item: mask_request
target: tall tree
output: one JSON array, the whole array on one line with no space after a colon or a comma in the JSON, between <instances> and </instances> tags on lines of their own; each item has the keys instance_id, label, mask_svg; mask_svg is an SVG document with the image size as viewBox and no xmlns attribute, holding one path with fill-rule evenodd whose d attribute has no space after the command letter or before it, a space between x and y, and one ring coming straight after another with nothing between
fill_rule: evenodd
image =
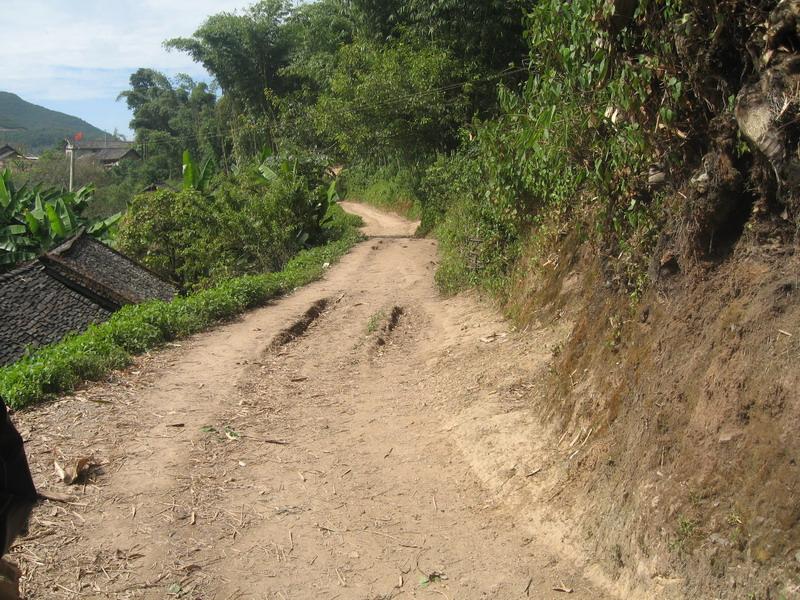
<instances>
[{"instance_id":1,"label":"tall tree","mask_svg":"<svg viewBox=\"0 0 800 600\"><path fill-rule=\"evenodd\" d=\"M518 65L527 57L528 48L523 35L525 17L535 4L535 0L486 0L482 1L468 0L407 0L401 4L399 23L423 38L452 51L454 55L466 61L474 61L480 70L496 70L504 68L513 63Z\"/></svg>"},{"instance_id":2,"label":"tall tree","mask_svg":"<svg viewBox=\"0 0 800 600\"><path fill-rule=\"evenodd\" d=\"M313 3L302 5L295 9L287 21L285 27L286 34L291 47L290 64L282 70L284 75L296 79L293 83L302 100L312 99L327 86L335 66L338 51L345 45L352 43L357 33L357 24L353 18L353 12L347 0L322 0Z\"/></svg>"},{"instance_id":3,"label":"tall tree","mask_svg":"<svg viewBox=\"0 0 800 600\"><path fill-rule=\"evenodd\" d=\"M226 95L230 95L244 107L259 114L271 112L272 104L269 98L271 94L280 95L286 91L286 83L279 73L288 63L289 47L282 27L290 12L291 4L288 0L262 0L247 9L241 14L224 12L210 17L190 38L174 38L164 42L167 48L185 52L202 65L213 75ZM265 89L272 93L265 93Z\"/></svg>"},{"instance_id":4,"label":"tall tree","mask_svg":"<svg viewBox=\"0 0 800 600\"><path fill-rule=\"evenodd\" d=\"M122 92L118 98L125 100L133 115L130 126L135 132L138 141L144 146L151 178L156 179L168 178L180 172L180 158L184 149L189 149L196 155L206 157L218 157L220 141L216 131L216 95L205 82L195 82L189 75L180 74L173 81L161 73L151 69L139 69L130 76L130 89Z\"/></svg>"},{"instance_id":5,"label":"tall tree","mask_svg":"<svg viewBox=\"0 0 800 600\"><path fill-rule=\"evenodd\" d=\"M342 48L337 55L337 65L328 86L311 112L317 130L324 139L333 141L347 159L379 160L398 157L413 161L433 151L447 148L453 144L459 126L469 119L469 101L460 82L465 76L459 63L447 51L432 45L421 49L400 40L389 44L359 40Z\"/></svg>"},{"instance_id":6,"label":"tall tree","mask_svg":"<svg viewBox=\"0 0 800 600\"><path fill-rule=\"evenodd\" d=\"M406 35L416 37L423 43L430 43L449 49L456 58L466 62L473 62L479 70L497 70L505 67L510 63L519 64L527 55L528 50L524 37L524 22L526 15L535 4L535 0L351 0L346 4L350 9L352 19L359 24L359 33L380 42Z\"/></svg>"}]
</instances>

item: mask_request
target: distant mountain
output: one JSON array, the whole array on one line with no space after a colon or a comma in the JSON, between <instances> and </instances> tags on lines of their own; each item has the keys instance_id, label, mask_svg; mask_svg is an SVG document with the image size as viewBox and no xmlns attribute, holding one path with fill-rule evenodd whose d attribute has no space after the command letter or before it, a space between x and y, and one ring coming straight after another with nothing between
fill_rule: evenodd
<instances>
[{"instance_id":1,"label":"distant mountain","mask_svg":"<svg viewBox=\"0 0 800 600\"><path fill-rule=\"evenodd\" d=\"M37 154L58 144L65 138L70 137L79 132L83 132L85 140L101 140L110 135L77 117L76 117L42 107L25 101L15 94L0 91L0 145L9 144L25 153Z\"/></svg>"}]
</instances>

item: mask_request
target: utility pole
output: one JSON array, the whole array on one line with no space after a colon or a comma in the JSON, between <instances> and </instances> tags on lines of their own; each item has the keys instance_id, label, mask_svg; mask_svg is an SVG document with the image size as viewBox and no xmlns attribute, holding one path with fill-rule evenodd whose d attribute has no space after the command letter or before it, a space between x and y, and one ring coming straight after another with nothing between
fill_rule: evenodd
<instances>
[{"instance_id":1,"label":"utility pole","mask_svg":"<svg viewBox=\"0 0 800 600\"><path fill-rule=\"evenodd\" d=\"M71 142L67 138L66 143L67 141L66 151L69 158L69 184L68 191L73 192L74 169L74 148Z\"/></svg>"}]
</instances>

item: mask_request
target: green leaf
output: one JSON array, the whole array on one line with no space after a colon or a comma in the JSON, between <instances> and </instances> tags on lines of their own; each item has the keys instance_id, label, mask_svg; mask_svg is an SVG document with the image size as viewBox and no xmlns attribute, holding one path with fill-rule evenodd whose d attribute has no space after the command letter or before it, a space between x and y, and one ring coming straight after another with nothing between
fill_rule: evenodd
<instances>
[{"instance_id":1,"label":"green leaf","mask_svg":"<svg viewBox=\"0 0 800 600\"><path fill-rule=\"evenodd\" d=\"M210 157L205 162L199 174L196 184L199 191L205 191L212 174L212 167L211 169L212 162Z\"/></svg>"},{"instance_id":2,"label":"green leaf","mask_svg":"<svg viewBox=\"0 0 800 600\"><path fill-rule=\"evenodd\" d=\"M337 180L334 180L330 185L327 192L328 203L337 203L340 199L337 189Z\"/></svg>"},{"instance_id":3,"label":"green leaf","mask_svg":"<svg viewBox=\"0 0 800 600\"><path fill-rule=\"evenodd\" d=\"M52 204L47 204L45 210L50 226L51 234L51 238L55 239L66 236L66 228L55 208Z\"/></svg>"},{"instance_id":4,"label":"green leaf","mask_svg":"<svg viewBox=\"0 0 800 600\"><path fill-rule=\"evenodd\" d=\"M264 178L265 179L270 182L276 180L280 176L276 172L266 165L266 163L262 163L259 167L259 171Z\"/></svg>"},{"instance_id":5,"label":"green leaf","mask_svg":"<svg viewBox=\"0 0 800 600\"><path fill-rule=\"evenodd\" d=\"M23 235L27 232L27 228L23 225L18 225L9 225L0 229L0 235L4 236L8 236Z\"/></svg>"},{"instance_id":6,"label":"green leaf","mask_svg":"<svg viewBox=\"0 0 800 600\"><path fill-rule=\"evenodd\" d=\"M183 155L183 165L182 169L183 177L183 189L186 190L195 189L196 187L197 178L195 170L195 166L190 154L189 150L184 150Z\"/></svg>"},{"instance_id":7,"label":"green leaf","mask_svg":"<svg viewBox=\"0 0 800 600\"><path fill-rule=\"evenodd\" d=\"M9 190L6 185L6 180L9 173L6 169L0 177L0 206L5 209L10 205L12 198Z\"/></svg>"},{"instance_id":8,"label":"green leaf","mask_svg":"<svg viewBox=\"0 0 800 600\"><path fill-rule=\"evenodd\" d=\"M76 231L78 227L78 223L74 214L65 201L64 197L57 199L55 205L60 218L66 230L65 235L70 235Z\"/></svg>"},{"instance_id":9,"label":"green leaf","mask_svg":"<svg viewBox=\"0 0 800 600\"><path fill-rule=\"evenodd\" d=\"M41 233L42 229L42 225L39 219L36 218L33 213L26 213L25 218L28 228L33 236L38 237Z\"/></svg>"}]
</instances>

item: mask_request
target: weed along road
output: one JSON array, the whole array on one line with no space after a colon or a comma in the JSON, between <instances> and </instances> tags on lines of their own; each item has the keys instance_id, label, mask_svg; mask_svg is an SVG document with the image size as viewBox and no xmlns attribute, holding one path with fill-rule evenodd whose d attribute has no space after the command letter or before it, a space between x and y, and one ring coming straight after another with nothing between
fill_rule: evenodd
<instances>
[{"instance_id":1,"label":"weed along road","mask_svg":"<svg viewBox=\"0 0 800 600\"><path fill-rule=\"evenodd\" d=\"M69 397L16 414L39 489L68 498L68 502L46 501L34 511L30 533L10 556L24 569L23 589L28 598L364 599L413 598L486 599L525 598L605 598L598 575L557 519L543 519L535 506L536 491L547 481L546 461L525 405L526 382L548 368L549 348L565 332L557 330L522 336L474 296L440 297L433 282L438 252L434 240L410 238L415 225L364 205L346 204L346 209L363 216L370 239L360 244L322 279L240 319L138 359L132 367ZM68 463L87 456L95 466L85 485L66 487L53 472L53 459Z\"/></svg>"}]
</instances>

